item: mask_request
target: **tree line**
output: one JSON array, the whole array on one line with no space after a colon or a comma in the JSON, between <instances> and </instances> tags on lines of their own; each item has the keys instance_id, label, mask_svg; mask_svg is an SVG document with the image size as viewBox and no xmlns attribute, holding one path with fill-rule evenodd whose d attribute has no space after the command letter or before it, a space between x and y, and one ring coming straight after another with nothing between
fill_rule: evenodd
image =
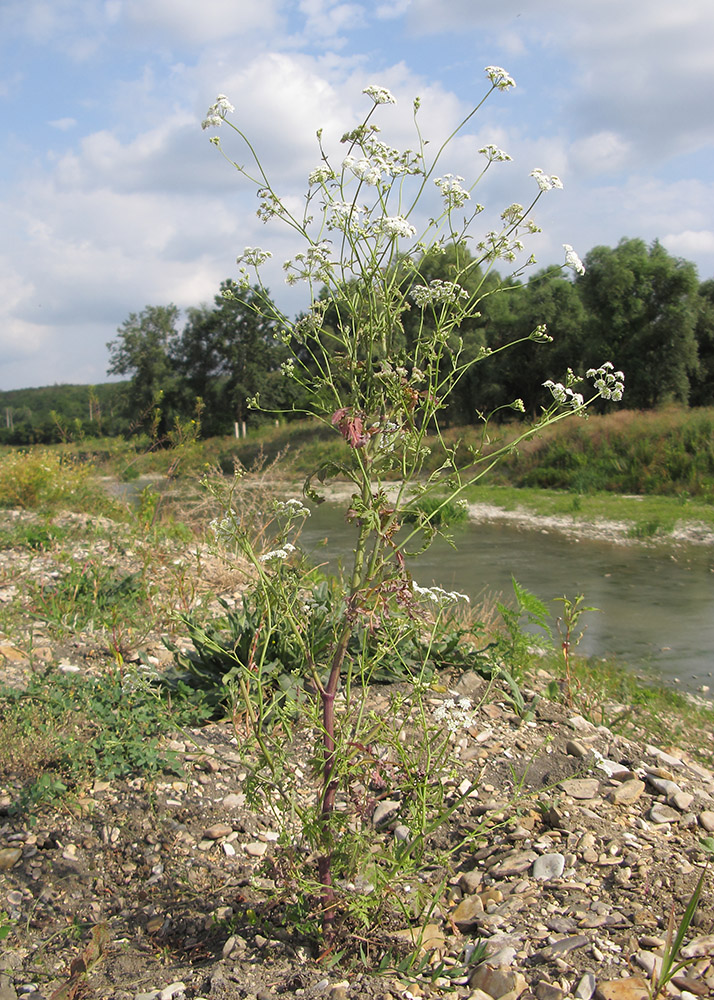
<instances>
[{"instance_id":1,"label":"tree line","mask_svg":"<svg viewBox=\"0 0 714 1000\"><path fill-rule=\"evenodd\" d=\"M626 373L626 407L646 410L671 401L691 406L714 405L714 280L699 282L694 263L671 256L657 240L649 246L640 239L623 239L615 248L596 246L585 258L585 273L572 278L559 268L544 269L525 283L472 269L467 280L467 290L485 290L480 316L461 326L458 333L468 354L493 350L457 387L443 419L465 425L519 397L528 413L535 416L548 401L545 379L562 380L569 366L583 371L609 360ZM265 420L265 415L248 409L246 399L259 394L263 410L300 415L310 411L310 402L280 370L301 349L282 336L278 323L255 314L256 291L239 289L230 281L223 282L212 304L187 309L184 323L176 305L150 306L128 316L109 345L109 374L126 378L113 392L111 415L105 414L103 432L127 435L151 430L159 438L178 422L192 419L199 399L202 436L233 434L235 426ZM448 252L423 258L417 272L404 275L404 282L449 281L453 260ZM402 360L406 363L421 311L406 308L402 315ZM499 346L527 336L539 324L546 324L553 343L524 342L511 351L498 352ZM326 329L334 319L340 303L328 303L323 320ZM83 417L89 432L96 433L89 409ZM10 427L0 428L0 439L10 440ZM505 294L491 294L498 286Z\"/></svg>"}]
</instances>

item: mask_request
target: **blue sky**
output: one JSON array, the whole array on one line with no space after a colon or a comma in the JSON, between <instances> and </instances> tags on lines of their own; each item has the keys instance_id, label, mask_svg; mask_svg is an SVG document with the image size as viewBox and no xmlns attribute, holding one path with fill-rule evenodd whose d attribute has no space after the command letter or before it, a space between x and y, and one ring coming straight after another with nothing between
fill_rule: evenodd
<instances>
[{"instance_id":1,"label":"blue sky","mask_svg":"<svg viewBox=\"0 0 714 1000\"><path fill-rule=\"evenodd\" d=\"M484 66L501 65L516 79L516 90L496 94L443 164L451 173L476 176L476 148L491 141L513 157L490 175L479 200L496 210L533 195L533 167L561 176L565 188L540 201L535 218L544 230L528 247L542 265L563 262L562 243L571 243L583 257L595 244L615 245L623 237L658 239L674 254L696 262L701 280L714 277L714 4L709 0L539 0L373 0L0 0L0 390L62 382L91 383L106 381L107 343L127 316L149 304L175 303L182 308L211 301L222 279L236 275L235 257L247 245L271 246L277 263L266 278L276 299L293 312L307 303L286 289L278 261L292 252L286 235L266 228L255 218L255 196L209 142L199 124L218 93L226 93L236 108L234 119L255 141L279 190L298 198L317 159L314 138L318 126L332 139L357 122L366 107L362 88L372 83L390 88L399 104L382 109L383 139L400 148L411 144L411 100L422 97L421 128L434 144L485 92ZM225 128L221 131L225 149L239 157Z\"/></svg>"}]
</instances>

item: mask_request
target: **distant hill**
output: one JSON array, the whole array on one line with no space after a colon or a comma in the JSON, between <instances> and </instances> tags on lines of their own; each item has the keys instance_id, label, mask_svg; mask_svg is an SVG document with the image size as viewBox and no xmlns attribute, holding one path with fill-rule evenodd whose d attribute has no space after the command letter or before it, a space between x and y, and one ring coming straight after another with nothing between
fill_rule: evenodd
<instances>
[{"instance_id":1,"label":"distant hill","mask_svg":"<svg viewBox=\"0 0 714 1000\"><path fill-rule=\"evenodd\" d=\"M127 382L111 382L93 386L85 385L59 384L43 387L0 391L0 443L14 445L41 443L54 443L79 434L91 436L120 434L124 428L119 416L121 394Z\"/></svg>"}]
</instances>

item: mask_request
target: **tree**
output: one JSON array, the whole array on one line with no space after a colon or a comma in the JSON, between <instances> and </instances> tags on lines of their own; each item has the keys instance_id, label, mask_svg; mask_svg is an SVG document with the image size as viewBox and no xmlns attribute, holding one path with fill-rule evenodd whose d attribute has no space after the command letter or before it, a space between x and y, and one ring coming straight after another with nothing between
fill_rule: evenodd
<instances>
[{"instance_id":1,"label":"tree","mask_svg":"<svg viewBox=\"0 0 714 1000\"><path fill-rule=\"evenodd\" d=\"M189 310L186 326L172 344L171 361L181 381L184 408L190 410L199 395L206 404L201 423L207 435L231 433L234 421L248 420L247 399L260 393L263 408L282 408L287 401L281 396L282 379L278 379L280 364L287 356L287 349L275 339L276 325L258 314L253 307L257 293L255 289L240 290L231 280L223 281L213 309L206 306Z\"/></svg>"},{"instance_id":2,"label":"tree","mask_svg":"<svg viewBox=\"0 0 714 1000\"><path fill-rule=\"evenodd\" d=\"M131 313L128 318L117 330L117 338L107 344L110 354L108 374L129 376L130 380L124 395L124 409L132 420L132 428L135 432L150 418L164 396L170 397L175 390L175 377L170 352L173 341L177 338L178 308L172 304L166 306L148 306L139 314ZM167 430L171 421L165 404L160 413L156 430L160 434Z\"/></svg>"},{"instance_id":3,"label":"tree","mask_svg":"<svg viewBox=\"0 0 714 1000\"><path fill-rule=\"evenodd\" d=\"M691 404L697 406L714 405L714 278L700 284L697 302L697 317L695 331L698 349L699 368L692 380Z\"/></svg>"},{"instance_id":4,"label":"tree","mask_svg":"<svg viewBox=\"0 0 714 1000\"><path fill-rule=\"evenodd\" d=\"M657 240L648 248L643 240L623 239L614 250L603 246L595 247L585 258L586 271L575 283L588 313L586 362L591 365L608 356L625 373L628 406L650 408L667 401L688 402L691 376L697 371L697 346L695 337L697 278L695 266L690 262L671 257Z\"/></svg>"}]
</instances>

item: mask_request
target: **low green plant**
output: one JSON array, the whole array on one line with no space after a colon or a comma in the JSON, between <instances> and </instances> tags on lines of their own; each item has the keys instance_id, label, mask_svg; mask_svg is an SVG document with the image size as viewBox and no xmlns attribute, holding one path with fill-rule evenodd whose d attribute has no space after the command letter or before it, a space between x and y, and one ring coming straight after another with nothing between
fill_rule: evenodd
<instances>
[{"instance_id":1,"label":"low green plant","mask_svg":"<svg viewBox=\"0 0 714 1000\"><path fill-rule=\"evenodd\" d=\"M73 563L65 575L50 583L32 587L30 592L34 613L39 617L57 625L73 629L101 628L110 627L120 620L125 625L138 619L147 600L146 588L141 572L121 573L95 559L87 559L83 564Z\"/></svg>"},{"instance_id":2,"label":"low green plant","mask_svg":"<svg viewBox=\"0 0 714 1000\"><path fill-rule=\"evenodd\" d=\"M18 548L27 549L34 552L42 552L50 550L59 544L67 535L67 530L56 526L49 522L41 523L18 521L11 526L0 530L0 549Z\"/></svg>"},{"instance_id":3,"label":"low green plant","mask_svg":"<svg viewBox=\"0 0 714 1000\"><path fill-rule=\"evenodd\" d=\"M161 737L184 725L195 725L210 714L200 695L180 687L169 701L161 697L149 680L139 672L126 670L92 678L51 672L31 677L26 690L0 688L0 698L3 708L0 724L0 775L13 774L21 780L21 789L14 808L19 811L52 802L80 789L95 778L106 779L138 774L149 777L165 771L181 772L178 756L161 748Z\"/></svg>"},{"instance_id":4,"label":"low green plant","mask_svg":"<svg viewBox=\"0 0 714 1000\"><path fill-rule=\"evenodd\" d=\"M512 584L515 601L515 608L501 602L497 602L497 608L502 620L502 627L496 639L494 656L497 662L503 661L502 672L517 683L522 680L525 668L530 660L532 647L535 639L549 647L552 643L552 637L549 612L544 602L512 578Z\"/></svg>"},{"instance_id":5,"label":"low green plant","mask_svg":"<svg viewBox=\"0 0 714 1000\"><path fill-rule=\"evenodd\" d=\"M68 508L75 511L100 513L113 511L117 507L94 478L91 465L77 459L72 453L46 448L34 448L26 451L9 451L0 457L0 507L51 512Z\"/></svg>"},{"instance_id":6,"label":"low green plant","mask_svg":"<svg viewBox=\"0 0 714 1000\"><path fill-rule=\"evenodd\" d=\"M692 960L678 960L679 954L696 912L709 868L710 857L714 855L714 837L700 838L700 845L707 855L706 862L678 925L675 930L674 904L671 908L667 928L666 940L659 971L654 968L649 989L650 1000L655 1000L667 989L668 985Z\"/></svg>"},{"instance_id":7,"label":"low green plant","mask_svg":"<svg viewBox=\"0 0 714 1000\"><path fill-rule=\"evenodd\" d=\"M568 706L572 708L573 698L571 666L571 659L573 651L578 646L584 635L585 628L579 628L579 620L583 614L599 611L596 607L583 605L584 595L580 594L574 600L566 596L554 599L563 604L563 615L556 619L556 626L559 634L565 672L565 695ZM549 692L551 696L556 692L549 686Z\"/></svg>"}]
</instances>

